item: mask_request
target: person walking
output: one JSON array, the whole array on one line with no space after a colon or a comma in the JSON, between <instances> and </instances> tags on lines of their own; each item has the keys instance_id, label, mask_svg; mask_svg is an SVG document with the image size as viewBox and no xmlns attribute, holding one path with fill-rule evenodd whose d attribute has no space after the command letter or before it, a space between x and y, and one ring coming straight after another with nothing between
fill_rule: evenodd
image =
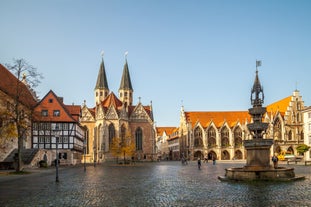
<instances>
[{"instance_id":1,"label":"person walking","mask_svg":"<svg viewBox=\"0 0 311 207\"><path fill-rule=\"evenodd\" d=\"M278 167L278 157L275 155L272 156L272 161L275 169L279 168Z\"/></svg>"},{"instance_id":2,"label":"person walking","mask_svg":"<svg viewBox=\"0 0 311 207\"><path fill-rule=\"evenodd\" d=\"M201 160L202 159L198 158L198 167L199 171L201 167Z\"/></svg>"},{"instance_id":3,"label":"person walking","mask_svg":"<svg viewBox=\"0 0 311 207\"><path fill-rule=\"evenodd\" d=\"M217 164L216 163L216 157L214 156L212 156L213 165Z\"/></svg>"}]
</instances>

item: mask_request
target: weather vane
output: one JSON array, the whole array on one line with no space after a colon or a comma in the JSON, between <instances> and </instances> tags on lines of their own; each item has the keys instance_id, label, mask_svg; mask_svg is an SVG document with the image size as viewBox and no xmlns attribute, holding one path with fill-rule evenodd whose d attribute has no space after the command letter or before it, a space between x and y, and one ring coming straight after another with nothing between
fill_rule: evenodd
<instances>
[{"instance_id":1,"label":"weather vane","mask_svg":"<svg viewBox=\"0 0 311 207\"><path fill-rule=\"evenodd\" d=\"M126 51L125 54L125 59L127 59L128 51Z\"/></svg>"}]
</instances>

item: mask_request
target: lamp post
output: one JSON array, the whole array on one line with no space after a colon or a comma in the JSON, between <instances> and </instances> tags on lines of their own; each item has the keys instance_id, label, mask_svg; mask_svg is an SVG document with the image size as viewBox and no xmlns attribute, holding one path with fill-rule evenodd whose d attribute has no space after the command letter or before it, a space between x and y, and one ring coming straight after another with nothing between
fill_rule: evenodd
<instances>
[{"instance_id":1,"label":"lamp post","mask_svg":"<svg viewBox=\"0 0 311 207\"><path fill-rule=\"evenodd\" d=\"M54 130L54 134L56 141L56 164L55 162L56 170L56 182L59 182L58 169L59 158L58 157L58 143L59 139L58 141L59 137L58 135L59 131L59 128L57 124L56 125Z\"/></svg>"},{"instance_id":2,"label":"lamp post","mask_svg":"<svg viewBox=\"0 0 311 207\"><path fill-rule=\"evenodd\" d=\"M86 139L84 139L84 172L86 172Z\"/></svg>"}]
</instances>

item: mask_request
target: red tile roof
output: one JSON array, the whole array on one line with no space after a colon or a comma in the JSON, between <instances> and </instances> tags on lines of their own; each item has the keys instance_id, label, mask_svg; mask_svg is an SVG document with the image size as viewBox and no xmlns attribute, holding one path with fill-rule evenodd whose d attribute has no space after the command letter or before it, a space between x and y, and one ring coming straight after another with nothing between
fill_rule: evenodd
<instances>
[{"instance_id":1,"label":"red tile roof","mask_svg":"<svg viewBox=\"0 0 311 207\"><path fill-rule=\"evenodd\" d=\"M107 109L108 108L111 106L112 106L116 109L121 109L123 104L122 101L121 101L117 98L113 92L111 92L101 103L102 106Z\"/></svg>"},{"instance_id":2,"label":"red tile roof","mask_svg":"<svg viewBox=\"0 0 311 207\"><path fill-rule=\"evenodd\" d=\"M157 136L162 136L164 132L165 132L167 136L171 135L174 131L176 128L177 127L156 127L156 130Z\"/></svg>"},{"instance_id":3,"label":"red tile roof","mask_svg":"<svg viewBox=\"0 0 311 207\"><path fill-rule=\"evenodd\" d=\"M251 118L248 112L249 111L214 111L210 112L198 111L196 112L185 112L186 117L187 121L192 123L192 127L199 121L203 127L207 127L212 122L217 126L215 127L220 127L226 122L228 123L230 127L233 127L239 121L243 125L246 121L250 122Z\"/></svg>"},{"instance_id":4,"label":"red tile roof","mask_svg":"<svg viewBox=\"0 0 311 207\"><path fill-rule=\"evenodd\" d=\"M19 101L24 105L30 108L31 108L37 104L35 103L37 103L35 99L32 95L27 86L19 80L6 68L1 64L0 65L0 90L7 94L9 96L15 99L15 98L17 94L18 84L20 85L19 90L20 88L19 97L20 95Z\"/></svg>"},{"instance_id":5,"label":"red tile roof","mask_svg":"<svg viewBox=\"0 0 311 207\"><path fill-rule=\"evenodd\" d=\"M282 116L283 115L284 115L287 110L288 105L289 106L292 96L289 96L285 98L271 104L266 106L267 111L270 116L271 112L273 114L276 112L280 112Z\"/></svg>"},{"instance_id":6,"label":"red tile roof","mask_svg":"<svg viewBox=\"0 0 311 207\"><path fill-rule=\"evenodd\" d=\"M59 122L78 122L79 120L80 110L81 110L80 106L74 105L64 105L61 101L62 99L58 97L57 96L51 89L46 95L36 106L34 109L34 121L38 121ZM43 111L41 110L47 110L48 112L48 116L42 116L41 112ZM58 116L54 116L53 112L54 110L58 110L60 111L60 115Z\"/></svg>"}]
</instances>

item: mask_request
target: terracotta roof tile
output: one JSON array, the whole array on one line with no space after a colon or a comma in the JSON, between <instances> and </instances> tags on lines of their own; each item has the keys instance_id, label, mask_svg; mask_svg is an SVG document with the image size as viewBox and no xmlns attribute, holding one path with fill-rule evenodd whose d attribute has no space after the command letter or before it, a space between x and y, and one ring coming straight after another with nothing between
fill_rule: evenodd
<instances>
[{"instance_id":1,"label":"terracotta roof tile","mask_svg":"<svg viewBox=\"0 0 311 207\"><path fill-rule=\"evenodd\" d=\"M201 111L198 111L194 112L185 112L186 117L187 121L192 123L192 127L199 121L203 127L205 127L209 126L212 121L216 126L216 127L220 127L226 122L228 123L230 127L233 127L238 121L242 123L243 124L247 120L249 123L251 118L248 112L249 111L219 111L207 112Z\"/></svg>"},{"instance_id":2,"label":"terracotta roof tile","mask_svg":"<svg viewBox=\"0 0 311 207\"><path fill-rule=\"evenodd\" d=\"M78 113L78 109L80 111L80 106L71 105L65 105L62 103L60 98L56 96L56 95L51 89L46 95L36 106L34 109L34 119L35 121L54 122L78 122L79 118L80 112ZM42 116L42 110L47 110L48 114L47 116ZM59 116L55 116L54 114L54 110L59 110Z\"/></svg>"},{"instance_id":3,"label":"terracotta roof tile","mask_svg":"<svg viewBox=\"0 0 311 207\"><path fill-rule=\"evenodd\" d=\"M164 132L165 132L167 136L168 136L173 133L176 128L177 127L156 127L156 130L157 136L162 136Z\"/></svg>"},{"instance_id":4,"label":"terracotta roof tile","mask_svg":"<svg viewBox=\"0 0 311 207\"><path fill-rule=\"evenodd\" d=\"M21 92L20 93L20 102L24 105L30 108L34 107L36 104L37 103L35 99L32 95L27 86L16 78L10 71L1 64L0 65L0 90L4 92L9 96L13 98L15 98L17 89L17 83L19 83Z\"/></svg>"},{"instance_id":5,"label":"terracotta roof tile","mask_svg":"<svg viewBox=\"0 0 311 207\"><path fill-rule=\"evenodd\" d=\"M107 109L108 108L112 105L113 107L117 109L121 109L123 104L122 101L121 101L117 98L113 92L111 92L101 103L103 107Z\"/></svg>"},{"instance_id":6,"label":"terracotta roof tile","mask_svg":"<svg viewBox=\"0 0 311 207\"><path fill-rule=\"evenodd\" d=\"M271 104L266 106L266 107L268 114L274 113L273 114L276 112L280 112L282 116L283 115L284 115L291 100L292 96L289 96L285 98Z\"/></svg>"}]
</instances>

